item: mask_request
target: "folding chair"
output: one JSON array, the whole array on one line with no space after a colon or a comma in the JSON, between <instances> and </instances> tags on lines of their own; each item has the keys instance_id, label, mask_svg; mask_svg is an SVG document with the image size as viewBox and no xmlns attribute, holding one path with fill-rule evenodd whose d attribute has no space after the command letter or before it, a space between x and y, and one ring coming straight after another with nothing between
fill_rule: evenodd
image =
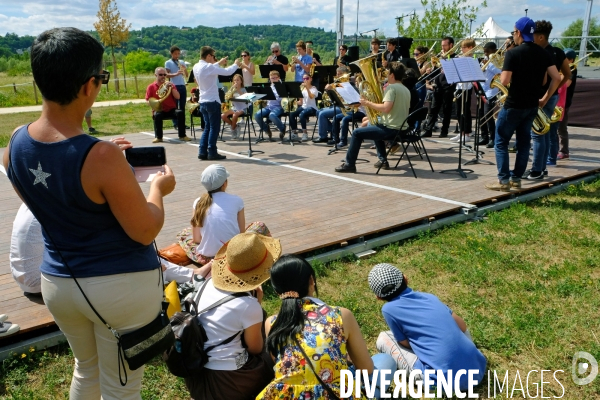
<instances>
[{"instance_id":1,"label":"folding chair","mask_svg":"<svg viewBox=\"0 0 600 400\"><path fill-rule=\"evenodd\" d=\"M402 125L408 124L409 128L401 131L397 134L392 143L396 142L402 146L403 151L394 168L397 168L404 155L406 155L410 167L415 178L417 178L417 176L407 151L410 145L412 144L417 154L422 158L423 158L422 154L425 154L433 173L434 171L423 142L420 135L422 123L417 128L416 121L422 121L427 115L428 109L424 107L411 113ZM393 147L393 144L387 151L386 156L386 161ZM382 166L381 164L376 173L378 174Z\"/></svg>"},{"instance_id":2,"label":"folding chair","mask_svg":"<svg viewBox=\"0 0 600 400\"><path fill-rule=\"evenodd\" d=\"M194 117L199 118L201 122L201 127L203 123L203 121L202 116L200 112L199 106L192 109L188 107L189 112L190 116L190 129L194 139L196 139ZM194 103L197 104L199 103Z\"/></svg>"}]
</instances>

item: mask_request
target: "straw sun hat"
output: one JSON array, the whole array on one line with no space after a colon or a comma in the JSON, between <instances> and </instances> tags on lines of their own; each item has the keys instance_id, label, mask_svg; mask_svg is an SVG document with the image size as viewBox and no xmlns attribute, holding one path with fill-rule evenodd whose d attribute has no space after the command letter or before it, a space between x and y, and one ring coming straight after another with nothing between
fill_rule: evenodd
<instances>
[{"instance_id":1,"label":"straw sun hat","mask_svg":"<svg viewBox=\"0 0 600 400\"><path fill-rule=\"evenodd\" d=\"M221 290L233 292L251 291L269 279L269 271L271 267L281 254L281 245L279 240L269 237L253 233L242 233L237 235L221 247L214 258L212 266L212 278L215 287Z\"/></svg>"}]
</instances>

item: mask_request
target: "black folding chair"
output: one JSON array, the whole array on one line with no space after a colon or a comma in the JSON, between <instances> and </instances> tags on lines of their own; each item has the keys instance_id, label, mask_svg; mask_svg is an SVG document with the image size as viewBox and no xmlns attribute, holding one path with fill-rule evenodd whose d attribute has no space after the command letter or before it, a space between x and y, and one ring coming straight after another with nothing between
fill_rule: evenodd
<instances>
[{"instance_id":1,"label":"black folding chair","mask_svg":"<svg viewBox=\"0 0 600 400\"><path fill-rule=\"evenodd\" d=\"M421 158L425 155L429 163L432 172L434 172L433 168L420 134L422 123L416 128L416 121L422 121L427 115L428 109L425 106L411 113L402 125L408 124L409 128L401 131L397 134L386 154L386 161L393 147L393 143L397 143L402 146L403 151L394 168L397 168L404 155L406 155L410 167L415 178L417 178L417 176L407 151L410 145L412 144L415 151ZM383 165L382 163L379 167L376 173L378 174Z\"/></svg>"}]
</instances>

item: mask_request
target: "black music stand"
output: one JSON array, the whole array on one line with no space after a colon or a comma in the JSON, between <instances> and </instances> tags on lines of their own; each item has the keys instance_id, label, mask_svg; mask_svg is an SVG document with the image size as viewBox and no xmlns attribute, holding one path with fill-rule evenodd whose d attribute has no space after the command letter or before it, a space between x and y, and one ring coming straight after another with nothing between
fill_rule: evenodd
<instances>
[{"instance_id":1,"label":"black music stand","mask_svg":"<svg viewBox=\"0 0 600 400\"><path fill-rule=\"evenodd\" d=\"M300 88L301 82L293 82L284 82L284 86L287 92L287 96L285 97L291 98L300 99L304 97ZM292 138L292 132L289 121L289 111L283 110L288 114L287 127L289 139L288 139L291 145L294 146ZM279 91L278 89L278 93L280 93ZM283 141L279 143L283 143ZM276 86L277 88L277 83Z\"/></svg>"},{"instance_id":2,"label":"black music stand","mask_svg":"<svg viewBox=\"0 0 600 400\"><path fill-rule=\"evenodd\" d=\"M469 83L486 81L476 60L472 58L464 57L466 58L452 58L448 60L442 60L442 67L446 75L446 78L449 84L460 83ZM458 167L454 169L443 170L439 173L457 172L462 178L467 178L465 172L475 172L472 170L462 168L462 143L459 143L459 148ZM465 112L465 103L467 94L469 90L464 88L460 99L463 103L462 111Z\"/></svg>"},{"instance_id":3,"label":"black music stand","mask_svg":"<svg viewBox=\"0 0 600 400\"><path fill-rule=\"evenodd\" d=\"M187 83L195 83L194 72L193 74L193 69L190 69L189 75Z\"/></svg>"},{"instance_id":4,"label":"black music stand","mask_svg":"<svg viewBox=\"0 0 600 400\"><path fill-rule=\"evenodd\" d=\"M362 72L360 68L357 64L352 63L350 64L349 65L351 73L355 75Z\"/></svg>"},{"instance_id":5,"label":"black music stand","mask_svg":"<svg viewBox=\"0 0 600 400\"><path fill-rule=\"evenodd\" d=\"M276 64L273 65L259 65L259 67L260 73L262 78L269 79L269 75L271 71L275 70L275 71L279 72L281 80L284 81L285 79L286 73L283 67L283 65Z\"/></svg>"},{"instance_id":6,"label":"black music stand","mask_svg":"<svg viewBox=\"0 0 600 400\"><path fill-rule=\"evenodd\" d=\"M235 72L230 75L218 75L218 81L222 83L232 82L233 78L234 75L238 74L243 76L243 72L242 69L238 68Z\"/></svg>"},{"instance_id":7,"label":"black music stand","mask_svg":"<svg viewBox=\"0 0 600 400\"><path fill-rule=\"evenodd\" d=\"M261 98L263 100L274 100L276 99L270 87L265 87L264 84L255 84L254 86L250 86L246 88L247 92L262 95ZM271 142L271 138L265 139L263 130L261 129L259 132L259 136L255 142L257 144L263 141L267 141ZM263 107L261 102L259 102L259 111L262 111Z\"/></svg>"},{"instance_id":8,"label":"black music stand","mask_svg":"<svg viewBox=\"0 0 600 400\"><path fill-rule=\"evenodd\" d=\"M250 121L251 115L248 115L245 122L245 132L247 129L248 135L248 150L246 151L238 152L238 154L247 154L248 157L252 157L252 153L257 153L264 154L263 151L252 150L251 143L250 125ZM241 103L245 103L247 112L250 112L250 106L252 105L253 101L261 99L266 96L262 94L256 94L251 98L240 99L238 98L233 98L229 101Z\"/></svg>"},{"instance_id":9,"label":"black music stand","mask_svg":"<svg viewBox=\"0 0 600 400\"><path fill-rule=\"evenodd\" d=\"M323 65L319 66L315 66L314 74L319 76L319 87L316 88L321 92L323 92L325 86L330 83L334 81L337 73L337 66L326 66Z\"/></svg>"}]
</instances>

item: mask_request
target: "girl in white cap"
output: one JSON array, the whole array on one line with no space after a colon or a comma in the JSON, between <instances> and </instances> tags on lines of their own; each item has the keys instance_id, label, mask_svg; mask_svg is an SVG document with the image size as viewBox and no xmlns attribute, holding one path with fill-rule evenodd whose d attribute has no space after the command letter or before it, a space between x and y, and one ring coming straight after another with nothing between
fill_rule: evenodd
<instances>
[{"instance_id":1,"label":"girl in white cap","mask_svg":"<svg viewBox=\"0 0 600 400\"><path fill-rule=\"evenodd\" d=\"M241 232L245 230L244 202L240 197L226 192L229 174L225 167L219 164L212 164L203 171L201 177L201 182L207 192L193 202L193 213L191 221L191 228L187 228L178 234L179 243L193 261L203 265L207 264L215 255L222 245Z\"/></svg>"}]
</instances>

